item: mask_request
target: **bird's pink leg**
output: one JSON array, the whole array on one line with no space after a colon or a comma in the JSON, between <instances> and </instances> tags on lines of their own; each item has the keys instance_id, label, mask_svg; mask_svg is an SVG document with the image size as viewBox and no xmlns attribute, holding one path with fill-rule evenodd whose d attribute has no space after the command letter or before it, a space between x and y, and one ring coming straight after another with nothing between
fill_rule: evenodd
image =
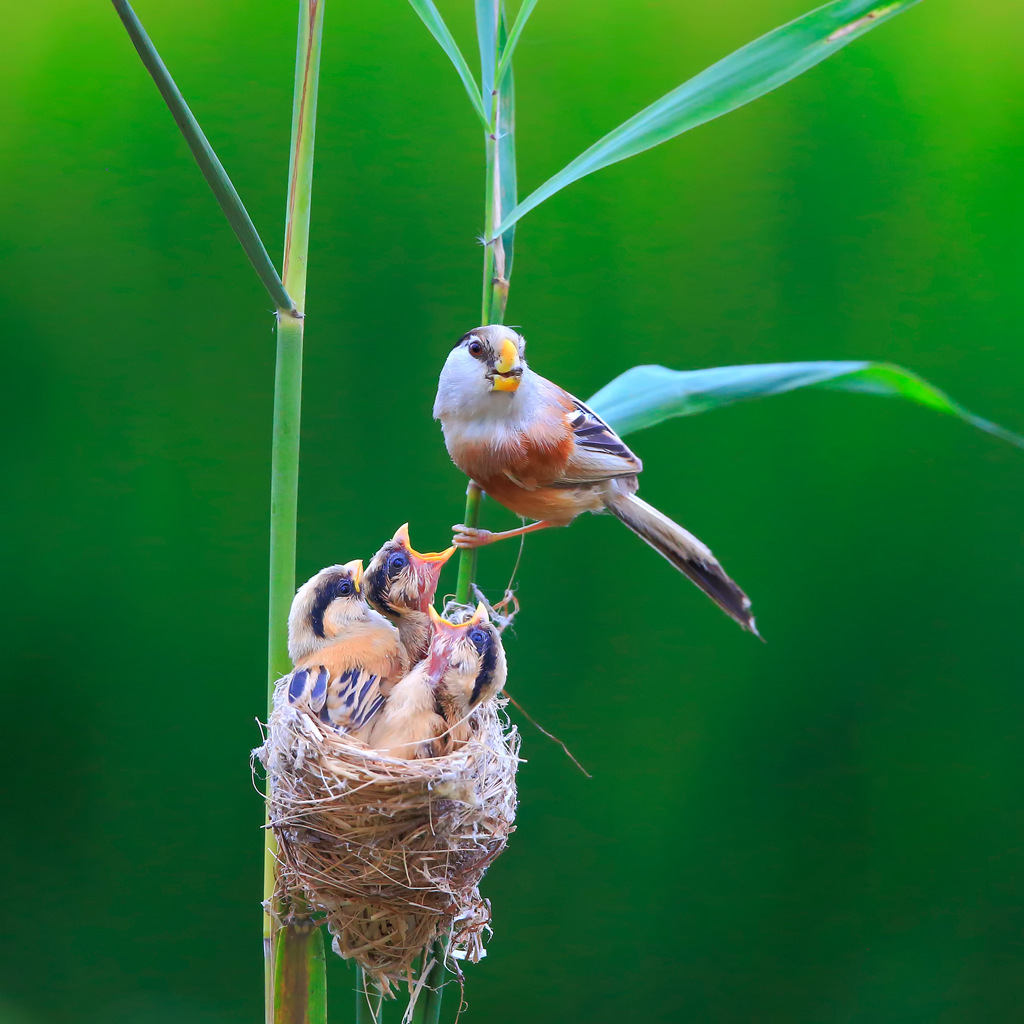
<instances>
[{"instance_id":1,"label":"bird's pink leg","mask_svg":"<svg viewBox=\"0 0 1024 1024\"><path fill-rule=\"evenodd\" d=\"M542 520L511 530L494 533L490 531L466 526L462 524L454 525L453 530L453 543L457 548L469 549L487 545L500 540L519 536L557 525L546 521Z\"/></svg>"}]
</instances>

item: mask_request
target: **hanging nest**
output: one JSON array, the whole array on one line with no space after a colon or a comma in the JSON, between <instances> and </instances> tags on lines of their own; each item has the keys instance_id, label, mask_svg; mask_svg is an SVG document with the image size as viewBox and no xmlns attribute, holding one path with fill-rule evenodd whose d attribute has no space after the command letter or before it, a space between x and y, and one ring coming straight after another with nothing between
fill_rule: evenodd
<instances>
[{"instance_id":1,"label":"hanging nest","mask_svg":"<svg viewBox=\"0 0 1024 1024\"><path fill-rule=\"evenodd\" d=\"M336 731L288 701L284 679L278 683L266 743L257 753L267 770L271 791L269 819L279 844L279 883L285 892L301 891L315 912L324 913L336 954L356 960L384 993L392 995L392 984L406 982L412 990L412 965L417 956L427 963L431 945L440 938L454 958L477 962L485 955L484 932L490 933L491 907L478 888L487 867L502 851L514 826L519 736L503 712L505 700L490 700L470 715L471 739L450 755L408 761L387 757Z\"/></svg>"}]
</instances>

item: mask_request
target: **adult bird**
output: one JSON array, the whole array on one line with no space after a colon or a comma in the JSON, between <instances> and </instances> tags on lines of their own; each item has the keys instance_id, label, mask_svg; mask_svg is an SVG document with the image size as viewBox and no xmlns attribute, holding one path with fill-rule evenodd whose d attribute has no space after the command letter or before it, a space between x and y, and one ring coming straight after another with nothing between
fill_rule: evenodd
<instances>
[{"instance_id":1,"label":"adult bird","mask_svg":"<svg viewBox=\"0 0 1024 1024\"><path fill-rule=\"evenodd\" d=\"M706 544L636 495L642 463L608 424L572 394L533 371L526 362L524 337L507 327L489 324L466 333L455 345L442 368L433 414L441 423L447 449L455 464L495 500L521 516L537 520L521 528L496 533L457 524L453 541L457 547L471 548L545 528L567 525L584 511L609 511L689 578L742 627L758 635L747 595L729 578Z\"/></svg>"}]
</instances>

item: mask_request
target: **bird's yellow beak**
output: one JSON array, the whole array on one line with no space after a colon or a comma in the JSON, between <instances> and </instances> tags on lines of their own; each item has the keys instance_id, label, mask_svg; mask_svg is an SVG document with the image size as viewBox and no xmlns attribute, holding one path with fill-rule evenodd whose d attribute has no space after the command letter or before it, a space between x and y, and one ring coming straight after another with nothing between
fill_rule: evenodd
<instances>
[{"instance_id":1,"label":"bird's yellow beak","mask_svg":"<svg viewBox=\"0 0 1024 1024\"><path fill-rule=\"evenodd\" d=\"M519 386L522 373L522 368L517 345L510 339L505 339L502 343L495 366L495 375L493 379L493 390L504 392L515 392Z\"/></svg>"},{"instance_id":2,"label":"bird's yellow beak","mask_svg":"<svg viewBox=\"0 0 1024 1024\"><path fill-rule=\"evenodd\" d=\"M362 580L364 571L363 567L363 563L361 559L356 559L346 563L342 566L350 573L357 590L361 589Z\"/></svg>"},{"instance_id":3,"label":"bird's yellow beak","mask_svg":"<svg viewBox=\"0 0 1024 1024\"><path fill-rule=\"evenodd\" d=\"M477 625L481 623L490 621L487 609L483 602L479 602L477 607L473 615L465 625Z\"/></svg>"},{"instance_id":4,"label":"bird's yellow beak","mask_svg":"<svg viewBox=\"0 0 1024 1024\"><path fill-rule=\"evenodd\" d=\"M429 616L435 628L440 627L446 627L450 630L462 630L474 625L490 621L487 609L483 602L479 602L476 609L470 619L460 624L453 623L443 618L431 605L428 609Z\"/></svg>"}]
</instances>

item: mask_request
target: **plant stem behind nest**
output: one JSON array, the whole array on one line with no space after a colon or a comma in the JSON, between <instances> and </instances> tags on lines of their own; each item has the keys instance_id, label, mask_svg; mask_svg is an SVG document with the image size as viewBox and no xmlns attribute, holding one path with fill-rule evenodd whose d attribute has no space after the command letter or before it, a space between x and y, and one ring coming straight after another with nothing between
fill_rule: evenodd
<instances>
[{"instance_id":1,"label":"plant stem behind nest","mask_svg":"<svg viewBox=\"0 0 1024 1024\"><path fill-rule=\"evenodd\" d=\"M278 315L272 444L268 664L268 720L272 709L274 681L288 671L287 618L294 593L302 363L309 227L314 144L324 0L300 0L285 227L283 281L299 312L297 316ZM289 962L289 951L304 954L309 944L298 942L296 932L311 927L307 918L286 919L277 883L277 850L272 831L266 830L264 874L264 930L267 1024L302 1022L326 1024L326 997L317 998L326 989L324 955L306 959L305 986L285 986L273 977L297 976L297 966ZM282 957L277 957L277 945L282 944ZM269 802L271 784L268 776L267 797Z\"/></svg>"}]
</instances>

